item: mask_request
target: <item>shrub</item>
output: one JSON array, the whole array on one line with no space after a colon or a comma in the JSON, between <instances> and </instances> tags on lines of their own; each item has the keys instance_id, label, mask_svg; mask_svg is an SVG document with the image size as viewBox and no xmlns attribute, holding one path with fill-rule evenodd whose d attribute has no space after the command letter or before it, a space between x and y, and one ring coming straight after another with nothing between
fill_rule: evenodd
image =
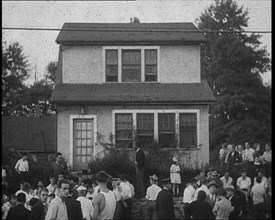
<instances>
[{"instance_id":1,"label":"shrub","mask_svg":"<svg viewBox=\"0 0 275 220\"><path fill-rule=\"evenodd\" d=\"M109 174L114 177L118 177L120 173L124 173L127 174L130 182L135 182L135 167L134 162L130 160L128 153L126 151L113 149L109 149L104 158L99 159L99 158L96 159L88 164L88 168L90 169L92 173L96 173L103 170Z\"/></svg>"}]
</instances>

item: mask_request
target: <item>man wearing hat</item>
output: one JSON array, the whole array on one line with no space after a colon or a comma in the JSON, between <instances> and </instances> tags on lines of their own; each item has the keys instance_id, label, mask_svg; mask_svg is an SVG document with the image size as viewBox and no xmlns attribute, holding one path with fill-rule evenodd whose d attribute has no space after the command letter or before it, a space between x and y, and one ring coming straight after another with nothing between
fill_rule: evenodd
<instances>
[{"instance_id":1,"label":"man wearing hat","mask_svg":"<svg viewBox=\"0 0 275 220\"><path fill-rule=\"evenodd\" d=\"M227 187L226 188L226 196L231 203L231 204L234 209L234 210L230 212L229 216L229 220L234 219L240 219L242 212L242 208L243 206L241 202L239 197L237 196L233 186L229 186Z\"/></svg>"},{"instance_id":2,"label":"man wearing hat","mask_svg":"<svg viewBox=\"0 0 275 220\"><path fill-rule=\"evenodd\" d=\"M158 213L158 219L175 219L174 208L173 196L171 192L170 193L171 187L171 182L170 178L166 178L161 181L163 186L163 188L158 194L156 202L156 209Z\"/></svg>"},{"instance_id":3,"label":"man wearing hat","mask_svg":"<svg viewBox=\"0 0 275 220\"><path fill-rule=\"evenodd\" d=\"M215 204L216 200L217 185L215 181L213 180L208 184L208 188L210 193L207 195L206 200L211 206L213 208Z\"/></svg>"},{"instance_id":4,"label":"man wearing hat","mask_svg":"<svg viewBox=\"0 0 275 220\"><path fill-rule=\"evenodd\" d=\"M154 174L151 176L150 177L150 182L151 186L147 188L146 195L147 203L146 207L145 214L146 219L152 219L154 212L156 212L156 200L159 193L162 189L157 185L158 181L158 177Z\"/></svg>"},{"instance_id":5,"label":"man wearing hat","mask_svg":"<svg viewBox=\"0 0 275 220\"><path fill-rule=\"evenodd\" d=\"M91 220L91 219L93 215L93 205L91 201L87 197L86 199L86 194L87 190L86 187L82 186L78 186L80 187L77 187L78 196L77 200L80 201L81 205L82 215L83 215L83 219L87 220Z\"/></svg>"},{"instance_id":6,"label":"man wearing hat","mask_svg":"<svg viewBox=\"0 0 275 220\"><path fill-rule=\"evenodd\" d=\"M220 180L218 172L214 170L215 171L212 171L211 175L210 182L214 181L216 183L216 187L219 188L223 188L223 182Z\"/></svg>"}]
</instances>

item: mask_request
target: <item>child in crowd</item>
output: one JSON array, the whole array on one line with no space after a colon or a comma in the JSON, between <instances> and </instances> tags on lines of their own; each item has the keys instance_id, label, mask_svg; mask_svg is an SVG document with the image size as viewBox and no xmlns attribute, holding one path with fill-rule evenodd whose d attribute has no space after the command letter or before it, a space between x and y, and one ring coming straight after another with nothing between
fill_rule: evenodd
<instances>
[{"instance_id":1,"label":"child in crowd","mask_svg":"<svg viewBox=\"0 0 275 220\"><path fill-rule=\"evenodd\" d=\"M180 169L179 162L177 158L175 157L173 157L173 164L171 165L170 172L170 177L173 188L173 195L175 196L179 195L179 190L181 182Z\"/></svg>"},{"instance_id":2,"label":"child in crowd","mask_svg":"<svg viewBox=\"0 0 275 220\"><path fill-rule=\"evenodd\" d=\"M50 183L47 187L47 188L49 192L49 194L55 193L55 192L57 188L56 180L54 176L51 176L49 180L50 180Z\"/></svg>"},{"instance_id":3,"label":"child in crowd","mask_svg":"<svg viewBox=\"0 0 275 220\"><path fill-rule=\"evenodd\" d=\"M55 194L53 193L52 193L48 195L48 204L52 202L51 201L55 198Z\"/></svg>"},{"instance_id":4,"label":"child in crowd","mask_svg":"<svg viewBox=\"0 0 275 220\"><path fill-rule=\"evenodd\" d=\"M39 198L38 195L42 187L44 187L44 185L42 181L39 181L38 184L38 188L34 190L34 196L35 198Z\"/></svg>"}]
</instances>

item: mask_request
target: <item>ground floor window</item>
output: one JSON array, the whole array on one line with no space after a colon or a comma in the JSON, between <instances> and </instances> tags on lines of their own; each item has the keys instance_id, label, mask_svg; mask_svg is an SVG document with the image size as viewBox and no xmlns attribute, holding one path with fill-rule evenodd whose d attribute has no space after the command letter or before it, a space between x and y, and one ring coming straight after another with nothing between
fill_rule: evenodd
<instances>
[{"instance_id":1,"label":"ground floor window","mask_svg":"<svg viewBox=\"0 0 275 220\"><path fill-rule=\"evenodd\" d=\"M131 113L128 113L124 114L116 114L115 117L115 135L116 133L115 144L120 148L131 148L133 145L133 130L132 115Z\"/></svg>"},{"instance_id":2,"label":"ground floor window","mask_svg":"<svg viewBox=\"0 0 275 220\"><path fill-rule=\"evenodd\" d=\"M197 148L198 142L199 118L199 110L182 110L174 111L170 110L166 112L162 110L154 110L148 111L136 110L125 110L124 112L114 111L114 122L115 144L120 148L132 148L135 144L147 145L151 144L155 140L157 140L161 148Z\"/></svg>"}]
</instances>

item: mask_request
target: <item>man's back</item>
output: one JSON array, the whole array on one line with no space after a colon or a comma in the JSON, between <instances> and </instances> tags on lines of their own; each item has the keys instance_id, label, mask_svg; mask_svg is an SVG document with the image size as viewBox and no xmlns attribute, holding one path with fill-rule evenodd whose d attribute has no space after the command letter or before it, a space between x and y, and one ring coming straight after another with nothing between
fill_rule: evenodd
<instances>
[{"instance_id":1,"label":"man's back","mask_svg":"<svg viewBox=\"0 0 275 220\"><path fill-rule=\"evenodd\" d=\"M33 207L30 213L30 218L28 219L33 220L44 220L45 218L46 213L45 212L45 207L41 201L38 201Z\"/></svg>"},{"instance_id":2,"label":"man's back","mask_svg":"<svg viewBox=\"0 0 275 220\"><path fill-rule=\"evenodd\" d=\"M29 220L30 211L23 206L25 205L19 204L15 206L10 208L10 209L7 216L7 220Z\"/></svg>"},{"instance_id":3,"label":"man's back","mask_svg":"<svg viewBox=\"0 0 275 220\"><path fill-rule=\"evenodd\" d=\"M113 192L109 190L108 192L100 192L97 196L103 197L102 198L104 204L105 202L104 208L101 207L102 209L99 214L98 219L111 219L113 218L116 206L116 201L115 196Z\"/></svg>"},{"instance_id":4,"label":"man's back","mask_svg":"<svg viewBox=\"0 0 275 220\"><path fill-rule=\"evenodd\" d=\"M174 210L173 197L171 193L167 190L165 188L158 193L156 204L156 207L158 214L159 219L173 219L175 218L174 214Z\"/></svg>"},{"instance_id":5,"label":"man's back","mask_svg":"<svg viewBox=\"0 0 275 220\"><path fill-rule=\"evenodd\" d=\"M200 200L197 200L189 204L185 207L185 215L187 219L190 219L192 215L192 219L214 219L214 215L213 214L211 205L208 202Z\"/></svg>"}]
</instances>

